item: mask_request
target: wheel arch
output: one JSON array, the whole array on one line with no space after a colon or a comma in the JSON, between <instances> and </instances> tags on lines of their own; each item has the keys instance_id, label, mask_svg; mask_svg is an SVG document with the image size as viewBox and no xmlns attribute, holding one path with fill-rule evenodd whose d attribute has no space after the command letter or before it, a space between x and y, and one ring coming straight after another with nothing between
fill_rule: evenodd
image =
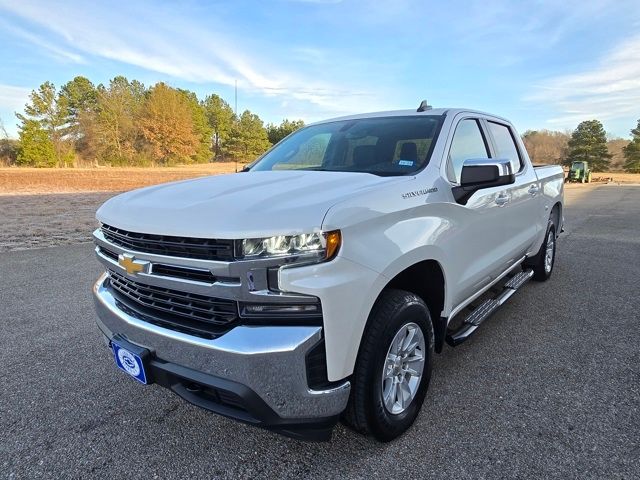
<instances>
[{"instance_id":1,"label":"wheel arch","mask_svg":"<svg viewBox=\"0 0 640 480\"><path fill-rule=\"evenodd\" d=\"M417 262L405 268L393 276L380 291L374 305L385 290L392 289L404 290L413 293L422 299L428 307L434 329L435 343L434 348L439 354L443 347L446 330L446 319L441 318L441 314L444 309L446 297L446 281L445 272L440 262L433 259L425 259Z\"/></svg>"},{"instance_id":2,"label":"wheel arch","mask_svg":"<svg viewBox=\"0 0 640 480\"><path fill-rule=\"evenodd\" d=\"M553 206L551 210L550 217L553 221L556 228L556 236L558 236L563 227L562 222L563 224L562 207L563 209L562 203L558 200Z\"/></svg>"}]
</instances>

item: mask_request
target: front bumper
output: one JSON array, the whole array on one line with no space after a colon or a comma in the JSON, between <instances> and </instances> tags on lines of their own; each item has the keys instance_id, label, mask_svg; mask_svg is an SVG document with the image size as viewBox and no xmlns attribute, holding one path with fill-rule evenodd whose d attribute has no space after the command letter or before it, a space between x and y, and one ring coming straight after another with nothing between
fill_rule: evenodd
<instances>
[{"instance_id":1,"label":"front bumper","mask_svg":"<svg viewBox=\"0 0 640 480\"><path fill-rule=\"evenodd\" d=\"M149 351L148 363L154 380L192 403L220 414L296 437L311 439L327 439L338 416L346 406L350 390L350 383L346 381L325 390L312 390L308 386L305 360L308 352L322 341L322 326L238 326L218 338L206 339L167 329L147 322L120 308L117 300L105 285L108 276L103 275L94 286L94 296L100 330L110 340L116 339ZM220 400L228 394L236 400L237 405Z\"/></svg>"}]
</instances>

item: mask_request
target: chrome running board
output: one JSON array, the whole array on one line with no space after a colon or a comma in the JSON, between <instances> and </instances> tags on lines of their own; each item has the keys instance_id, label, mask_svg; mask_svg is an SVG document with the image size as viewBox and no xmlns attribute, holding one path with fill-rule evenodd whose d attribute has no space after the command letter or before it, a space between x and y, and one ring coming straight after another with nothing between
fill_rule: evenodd
<instances>
[{"instance_id":1,"label":"chrome running board","mask_svg":"<svg viewBox=\"0 0 640 480\"><path fill-rule=\"evenodd\" d=\"M533 270L529 269L518 273L509 278L508 282L503 286L503 290L494 298L486 300L475 308L464 320L461 327L454 332L447 334L446 341L450 346L456 346L467 340L478 328L495 310L506 302L519 288L530 280L533 275Z\"/></svg>"}]
</instances>

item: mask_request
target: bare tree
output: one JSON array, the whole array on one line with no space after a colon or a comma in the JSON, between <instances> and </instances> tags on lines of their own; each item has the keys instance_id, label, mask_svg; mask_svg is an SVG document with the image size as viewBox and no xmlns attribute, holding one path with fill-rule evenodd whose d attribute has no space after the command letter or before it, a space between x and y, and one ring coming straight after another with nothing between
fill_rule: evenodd
<instances>
[{"instance_id":1,"label":"bare tree","mask_svg":"<svg viewBox=\"0 0 640 480\"><path fill-rule=\"evenodd\" d=\"M570 137L570 133L556 131L542 130L536 131L528 130L522 136L524 142L529 156L534 164L559 164L563 162L567 155L568 149L568 144Z\"/></svg>"}]
</instances>

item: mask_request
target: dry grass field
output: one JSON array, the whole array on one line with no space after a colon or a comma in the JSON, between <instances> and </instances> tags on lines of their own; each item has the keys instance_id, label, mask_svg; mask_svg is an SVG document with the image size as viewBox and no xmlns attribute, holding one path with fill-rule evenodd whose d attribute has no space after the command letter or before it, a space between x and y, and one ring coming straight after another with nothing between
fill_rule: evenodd
<instances>
[{"instance_id":1,"label":"dry grass field","mask_svg":"<svg viewBox=\"0 0 640 480\"><path fill-rule=\"evenodd\" d=\"M611 172L595 172L592 174L594 179L602 178L603 177L608 178L612 178L614 183L626 184L635 183L635 184L640 183L640 174L627 173Z\"/></svg>"},{"instance_id":2,"label":"dry grass field","mask_svg":"<svg viewBox=\"0 0 640 480\"><path fill-rule=\"evenodd\" d=\"M235 164L223 164L167 168L107 168L85 169L36 169L0 168L0 248L0 252L71 244L90 241L91 233L97 226L95 211L106 200L119 192L143 186L181 179L234 172ZM590 192L597 185L567 184L567 202L572 203ZM593 177L613 177L615 183L640 183L640 174L604 173Z\"/></svg>"},{"instance_id":3,"label":"dry grass field","mask_svg":"<svg viewBox=\"0 0 640 480\"><path fill-rule=\"evenodd\" d=\"M95 192L109 192L124 191L155 184L183 179L234 172L236 167L234 163L218 163L188 166L147 168L125 167L74 168L64 169L13 168L0 168L0 195L8 195ZM601 178L613 178L613 183L640 183L640 174L606 172L593 174L594 179ZM240 163L238 169L243 167Z\"/></svg>"},{"instance_id":4,"label":"dry grass field","mask_svg":"<svg viewBox=\"0 0 640 480\"><path fill-rule=\"evenodd\" d=\"M96 209L109 198L118 193L114 192L92 192L86 193L0 195L0 252L74 244L90 241L92 231L98 226L95 216Z\"/></svg>"},{"instance_id":5,"label":"dry grass field","mask_svg":"<svg viewBox=\"0 0 640 480\"><path fill-rule=\"evenodd\" d=\"M136 188L171 181L197 177L234 172L236 167L234 163L222 163L188 166L147 168L125 167L71 168L67 169L13 168L0 168L0 195L32 194L45 193L64 193L122 191L130 190ZM243 167L239 164L238 169Z\"/></svg>"}]
</instances>

